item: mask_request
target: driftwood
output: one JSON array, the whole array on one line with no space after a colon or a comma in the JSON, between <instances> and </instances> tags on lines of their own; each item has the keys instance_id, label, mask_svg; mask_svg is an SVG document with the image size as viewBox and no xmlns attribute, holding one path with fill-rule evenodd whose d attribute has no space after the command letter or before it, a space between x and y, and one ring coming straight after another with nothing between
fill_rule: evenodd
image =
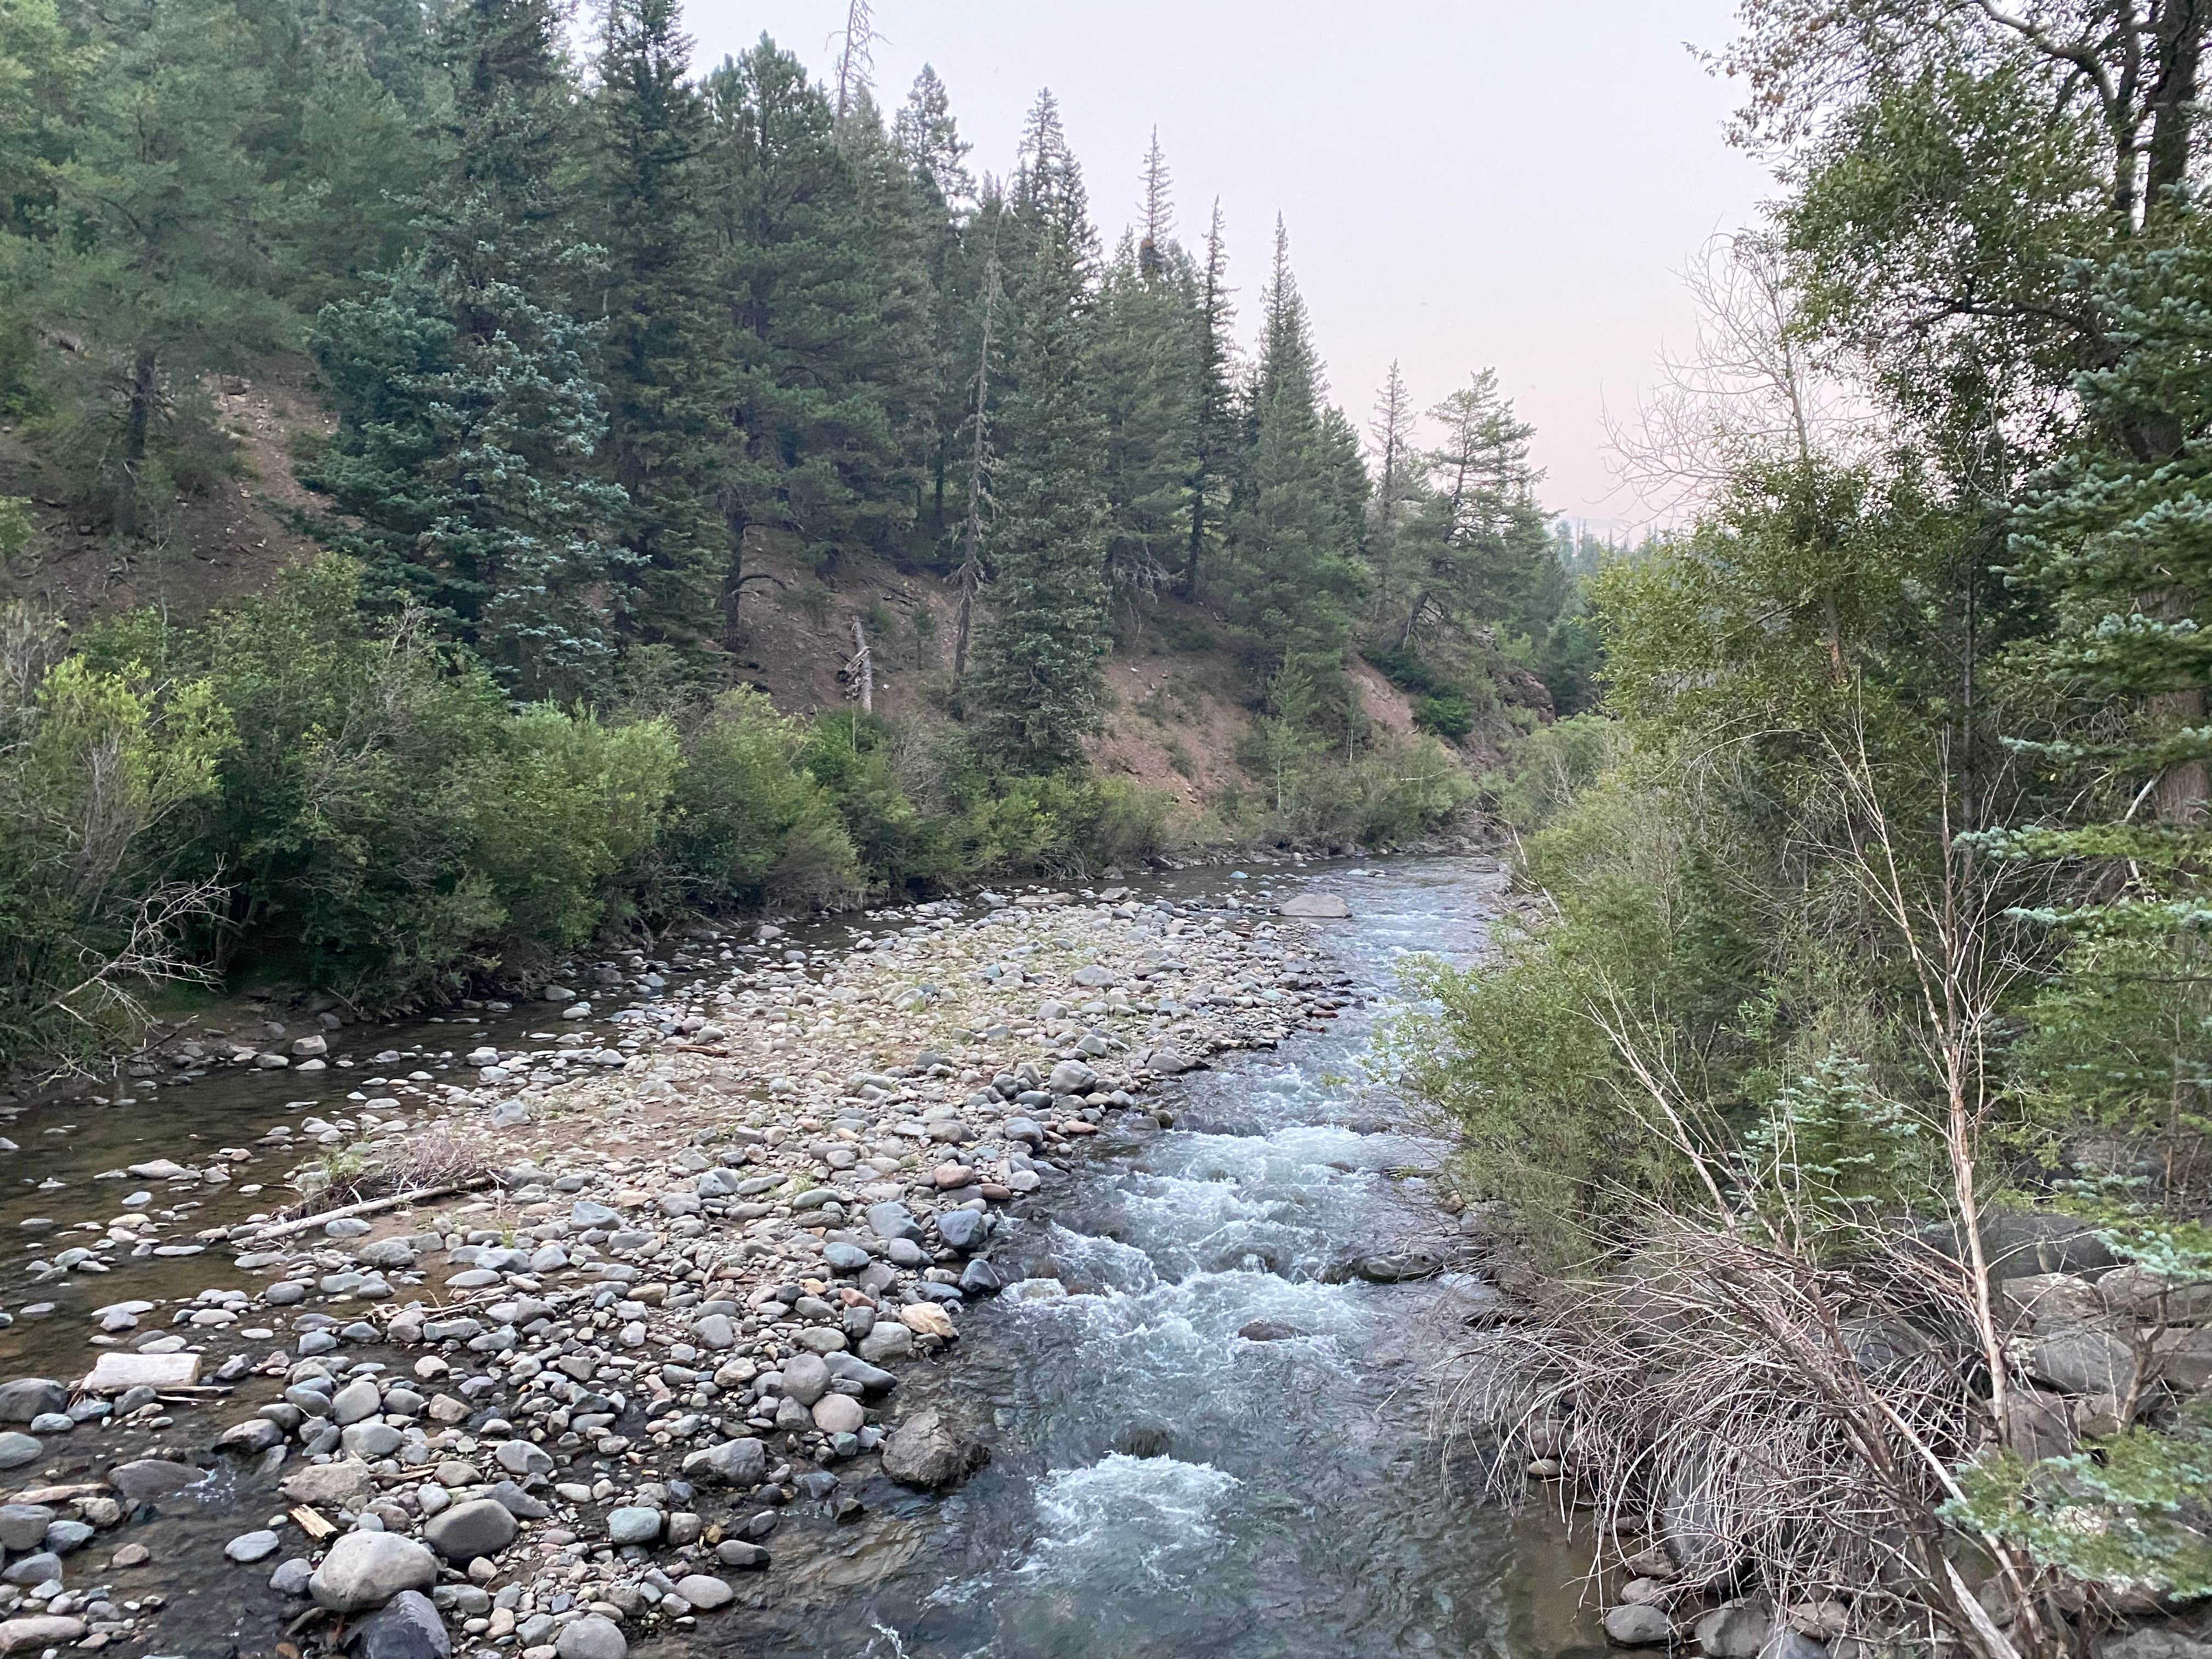
<instances>
[{"instance_id":1,"label":"driftwood","mask_svg":"<svg viewBox=\"0 0 2212 1659\"><path fill-rule=\"evenodd\" d=\"M495 1184L496 1177L488 1174L465 1181L409 1191L284 1221L265 1224L244 1242L258 1244L288 1237L332 1220L379 1213L389 1210L480 1189Z\"/></svg>"}]
</instances>

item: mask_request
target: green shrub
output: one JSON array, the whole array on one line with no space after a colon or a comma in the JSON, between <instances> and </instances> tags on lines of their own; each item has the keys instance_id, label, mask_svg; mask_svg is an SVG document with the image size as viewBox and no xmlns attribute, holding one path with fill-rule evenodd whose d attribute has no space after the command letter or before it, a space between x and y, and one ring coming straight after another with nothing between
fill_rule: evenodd
<instances>
[{"instance_id":1,"label":"green shrub","mask_svg":"<svg viewBox=\"0 0 2212 1659\"><path fill-rule=\"evenodd\" d=\"M1464 695L1449 693L1425 696L1414 701L1413 714L1413 722L1419 729L1453 741L1464 740L1474 728L1474 709Z\"/></svg>"},{"instance_id":2,"label":"green shrub","mask_svg":"<svg viewBox=\"0 0 2212 1659\"><path fill-rule=\"evenodd\" d=\"M765 696L747 687L726 693L687 736L666 848L686 900L696 904L827 902L853 894L866 884L860 860L832 797L799 763L808 739L806 722L777 714Z\"/></svg>"}]
</instances>

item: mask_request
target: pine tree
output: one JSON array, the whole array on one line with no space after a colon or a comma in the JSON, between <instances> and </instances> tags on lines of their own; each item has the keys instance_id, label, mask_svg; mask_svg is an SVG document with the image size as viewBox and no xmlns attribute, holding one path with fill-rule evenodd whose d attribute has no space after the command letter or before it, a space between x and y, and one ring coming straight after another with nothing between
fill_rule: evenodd
<instances>
[{"instance_id":1,"label":"pine tree","mask_svg":"<svg viewBox=\"0 0 2212 1659\"><path fill-rule=\"evenodd\" d=\"M1248 386L1246 417L1251 439L1230 529L1231 620L1258 641L1275 664L1296 658L1317 676L1335 674L1348 632L1350 609L1358 594L1358 518L1351 515L1342 470L1344 441L1350 436L1355 460L1358 445L1346 422L1326 425L1320 404L1320 377L1304 307L1289 265L1287 234L1279 221L1273 270L1263 300L1262 352Z\"/></svg>"},{"instance_id":2,"label":"pine tree","mask_svg":"<svg viewBox=\"0 0 2212 1659\"><path fill-rule=\"evenodd\" d=\"M705 100L686 77L690 42L678 31L677 0L610 0L594 101L588 188L594 239L605 248L604 265L591 285L600 325L596 357L608 421L605 463L629 500L620 524L634 610L655 635L694 636L709 607L721 565L719 522L710 498L727 434L728 374L711 289L711 247L703 155L709 140Z\"/></svg>"},{"instance_id":3,"label":"pine tree","mask_svg":"<svg viewBox=\"0 0 2212 1659\"><path fill-rule=\"evenodd\" d=\"M1107 562L1110 593L1130 597L1154 591L1175 576L1188 547L1188 480L1196 465L1194 351L1197 346L1195 273L1171 237L1172 213L1166 194L1166 167L1155 135L1144 167L1145 217L1139 240L1125 241L1105 272L1093 319L1097 396L1108 436L1100 466L1114 517Z\"/></svg>"},{"instance_id":4,"label":"pine tree","mask_svg":"<svg viewBox=\"0 0 2212 1659\"><path fill-rule=\"evenodd\" d=\"M1498 395L1495 371L1484 368L1429 412L1443 429L1443 442L1426 457L1433 497L1415 540L1414 568L1407 573L1412 589L1395 644L1404 650L1425 621L1438 620L1462 627L1474 621L1500 622L1513 617L1540 559L1550 557L1545 518L1533 504L1533 485L1541 477L1527 461L1534 428L1514 416L1510 404Z\"/></svg>"},{"instance_id":5,"label":"pine tree","mask_svg":"<svg viewBox=\"0 0 2212 1659\"><path fill-rule=\"evenodd\" d=\"M226 0L159 0L132 13L95 75L89 75L69 159L23 181L50 203L58 233L40 245L31 307L41 322L89 346L56 368L80 383L64 388L58 451L88 498L106 509L118 535L137 535L148 508L173 494L169 459L210 441L213 422L197 393L199 375L240 368L249 355L276 346L289 320L270 294L276 273L269 255L281 203L257 151L255 124L275 100L269 70L281 21ZM33 124L29 150L35 156L45 137Z\"/></svg>"},{"instance_id":6,"label":"pine tree","mask_svg":"<svg viewBox=\"0 0 2212 1659\"><path fill-rule=\"evenodd\" d=\"M1424 469L1415 448L1414 416L1411 393L1403 379L1399 362L1394 359L1376 403L1369 430L1376 458L1376 473L1369 538L1370 562L1373 583L1373 619L1378 624L1390 613L1402 551L1400 544L1425 496Z\"/></svg>"},{"instance_id":7,"label":"pine tree","mask_svg":"<svg viewBox=\"0 0 2212 1659\"><path fill-rule=\"evenodd\" d=\"M985 580L981 545L986 522L995 506L991 485L998 466L990 434L990 399L997 314L1002 293L996 246L994 241L986 247L978 346L970 388L969 447L961 561L955 575L957 602L952 674L957 682L965 675L972 633L975 603Z\"/></svg>"},{"instance_id":8,"label":"pine tree","mask_svg":"<svg viewBox=\"0 0 2212 1659\"><path fill-rule=\"evenodd\" d=\"M976 346L978 280L964 231L975 209L976 184L965 162L971 146L960 137L944 82L925 64L893 124L893 145L914 181L920 247L927 271L930 307L927 347L930 404L927 465L927 501L922 514L928 545L933 550L946 536L948 478L969 410L969 383Z\"/></svg>"},{"instance_id":9,"label":"pine tree","mask_svg":"<svg viewBox=\"0 0 2212 1659\"><path fill-rule=\"evenodd\" d=\"M1014 363L1017 388L1005 411L1000 513L993 539L993 616L978 639L977 659L969 681L975 720L987 750L1018 768L1054 770L1081 761L1081 739L1099 726L1105 638L1103 562L1109 522L1109 502L1094 478L1093 464L1105 434L1091 398L1085 286L1079 248L1049 211L1040 217L1034 266L1025 283Z\"/></svg>"},{"instance_id":10,"label":"pine tree","mask_svg":"<svg viewBox=\"0 0 2212 1659\"><path fill-rule=\"evenodd\" d=\"M332 450L301 476L358 523L331 527L331 539L368 560L380 586L403 588L481 652L522 696L574 695L591 687L611 660L617 643L602 596L613 559L601 531L628 506L621 489L592 478L592 462L605 427L601 389L589 374L593 331L563 309L562 289L586 267L589 255L563 240L564 194L556 187L572 88L561 49L557 13L544 0L469 0L448 16L443 45L454 70L453 169L422 207L427 240L410 267L370 295L324 307L312 343L341 416Z\"/></svg>"},{"instance_id":11,"label":"pine tree","mask_svg":"<svg viewBox=\"0 0 2212 1659\"><path fill-rule=\"evenodd\" d=\"M1232 334L1234 313L1226 281L1226 259L1223 215L1217 199L1211 216L1194 325L1195 346L1192 363L1192 465L1188 488L1188 547L1179 588L1186 599L1198 598L1203 591L1203 574L1219 540L1226 508L1237 434L1232 372L1236 355Z\"/></svg>"},{"instance_id":12,"label":"pine tree","mask_svg":"<svg viewBox=\"0 0 2212 1659\"><path fill-rule=\"evenodd\" d=\"M884 159L903 178L880 126L839 139L830 100L798 62L767 40L709 76L707 91L714 127L717 284L729 362L733 441L718 496L727 542L722 597L724 643L735 649L749 539L763 532L783 538L793 550L825 563L849 540L891 550L912 525L914 505L905 428L927 396L921 310L926 282L910 239L911 204L885 197Z\"/></svg>"}]
</instances>

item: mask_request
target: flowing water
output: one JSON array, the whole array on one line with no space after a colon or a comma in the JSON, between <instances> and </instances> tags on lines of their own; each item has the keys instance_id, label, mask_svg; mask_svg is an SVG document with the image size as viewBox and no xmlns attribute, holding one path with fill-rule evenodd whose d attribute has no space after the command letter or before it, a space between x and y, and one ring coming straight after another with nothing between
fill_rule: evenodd
<instances>
[{"instance_id":1,"label":"flowing water","mask_svg":"<svg viewBox=\"0 0 2212 1659\"><path fill-rule=\"evenodd\" d=\"M871 1487L869 1516L846 1526L786 1527L765 1607L720 1620L696 1638L728 1652L1010 1659L1302 1659L1302 1656L1545 1655L1602 1640L1569 1587L1576 1565L1555 1535L1510 1518L1485 1499L1474 1461L1445 1458L1432 1431L1433 1369L1480 1288L1462 1275L1398 1285L1365 1282L1351 1265L1381 1251L1455 1237L1423 1175L1443 1154L1361 1079L1378 1008L1370 1005L1270 1052L1237 1056L1174 1091L1175 1128L1106 1138L1072 1179L1039 1194L999 1260L1024 1279L966 1318L957 1364L905 1386L981 1428L994 1457L969 1485L942 1502ZM1365 991L1387 994L1407 952L1464 957L1479 945L1498 878L1470 860L1422 860L1316 875L1313 885L1346 896L1354 918L1316 925L1324 956Z\"/></svg>"},{"instance_id":2,"label":"flowing water","mask_svg":"<svg viewBox=\"0 0 2212 1659\"><path fill-rule=\"evenodd\" d=\"M1602 1642L1571 1585L1579 1563L1552 1529L1510 1517L1486 1498L1474 1450L1447 1458L1433 1431L1435 1370L1484 1288L1467 1273L1395 1285L1358 1277L1361 1260L1412 1245L1455 1251L1463 1241L1425 1176L1444 1153L1364 1079L1362 1063L1408 952L1463 958L1479 947L1500 878L1487 860L1428 858L1224 880L1218 870L1146 879L1137 890L1189 899L1231 890L1255 904L1306 885L1346 896L1352 919L1314 924L1317 953L1368 998L1328 1027L1179 1079L1162 1093L1176 1127L1102 1134L1074 1170L1028 1200L994 1257L1015 1284L965 1314L953 1363L904 1373L902 1405L939 1404L991 1443L991 1465L945 1499L866 1480L860 1516L840 1522L826 1504L797 1504L771 1542L775 1565L743 1584L752 1603L704 1622L683 1649L858 1659L1169 1659L1416 1655L1551 1656ZM97 1170L162 1155L188 1163L318 1111L350 1124L362 1094L397 1090L410 1113L479 1041L514 1047L546 1011L529 1008L345 1034L354 1065L317 1079L241 1070L134 1099L46 1100L11 1113L13 1197L0 1197L0 1228L18 1233L17 1261L58 1250L77 1223L111 1213L120 1188L92 1181ZM161 1525L172 1605L161 1637L177 1653L268 1652L292 1608L219 1559L222 1541L271 1504L270 1482L230 1470ZM235 1277L214 1253L116 1259L112 1273L27 1283L0 1257L0 1298L17 1320L0 1334L0 1374L80 1375L90 1308L129 1296L174 1297ZM282 1154L157 1211L172 1241L285 1200ZM801 930L797 943L832 950L854 930L840 920ZM90 1471L93 1446L70 1444L58 1467ZM607 1000L593 1041L623 1030Z\"/></svg>"}]
</instances>

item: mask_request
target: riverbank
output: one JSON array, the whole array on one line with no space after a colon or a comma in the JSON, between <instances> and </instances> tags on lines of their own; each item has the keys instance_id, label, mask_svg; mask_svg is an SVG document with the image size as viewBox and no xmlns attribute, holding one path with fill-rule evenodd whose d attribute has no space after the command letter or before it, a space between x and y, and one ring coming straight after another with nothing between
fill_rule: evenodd
<instances>
[{"instance_id":1,"label":"riverbank","mask_svg":"<svg viewBox=\"0 0 2212 1659\"><path fill-rule=\"evenodd\" d=\"M592 1015L583 996L544 1003L544 1042L459 1056L473 1077L361 1075L343 1111L284 1123L204 1164L145 1160L102 1243L138 1249L147 1209L174 1211L243 1164L283 1160L312 1145L325 1179L374 1184L379 1165L408 1167L429 1186L474 1185L423 1214L389 1211L283 1231L252 1218L153 1251L229 1248L236 1271L170 1304L106 1304L91 1341L121 1359L228 1395L79 1396L83 1427L34 1426L24 1468L59 1522L94 1528L52 1581L16 1584L15 1619L81 1620L80 1638L139 1642L162 1631L162 1610L121 1581L161 1573L100 1522L124 1500L173 1510L214 1483L278 1484L286 1513L223 1540L233 1568L346 1616L405 1589L427 1589L459 1644L593 1659L642 1630L676 1629L758 1589L776 1510L799 1495L830 1499L858 1459L881 1457L903 1366L957 1343L966 1304L997 1288L991 1249L1000 1216L1115 1115L1135 1113L1158 1082L1228 1048L1267 1046L1338 1012L1339 998L1304 932L1229 895L1218 908L1107 893L924 907L840 957L757 935L698 942L730 957L728 973L634 1014L616 1041L562 1041ZM949 1425L890 1462L928 1485L969 1460ZM386 1618L398 1642L426 1640L419 1610Z\"/></svg>"}]
</instances>

